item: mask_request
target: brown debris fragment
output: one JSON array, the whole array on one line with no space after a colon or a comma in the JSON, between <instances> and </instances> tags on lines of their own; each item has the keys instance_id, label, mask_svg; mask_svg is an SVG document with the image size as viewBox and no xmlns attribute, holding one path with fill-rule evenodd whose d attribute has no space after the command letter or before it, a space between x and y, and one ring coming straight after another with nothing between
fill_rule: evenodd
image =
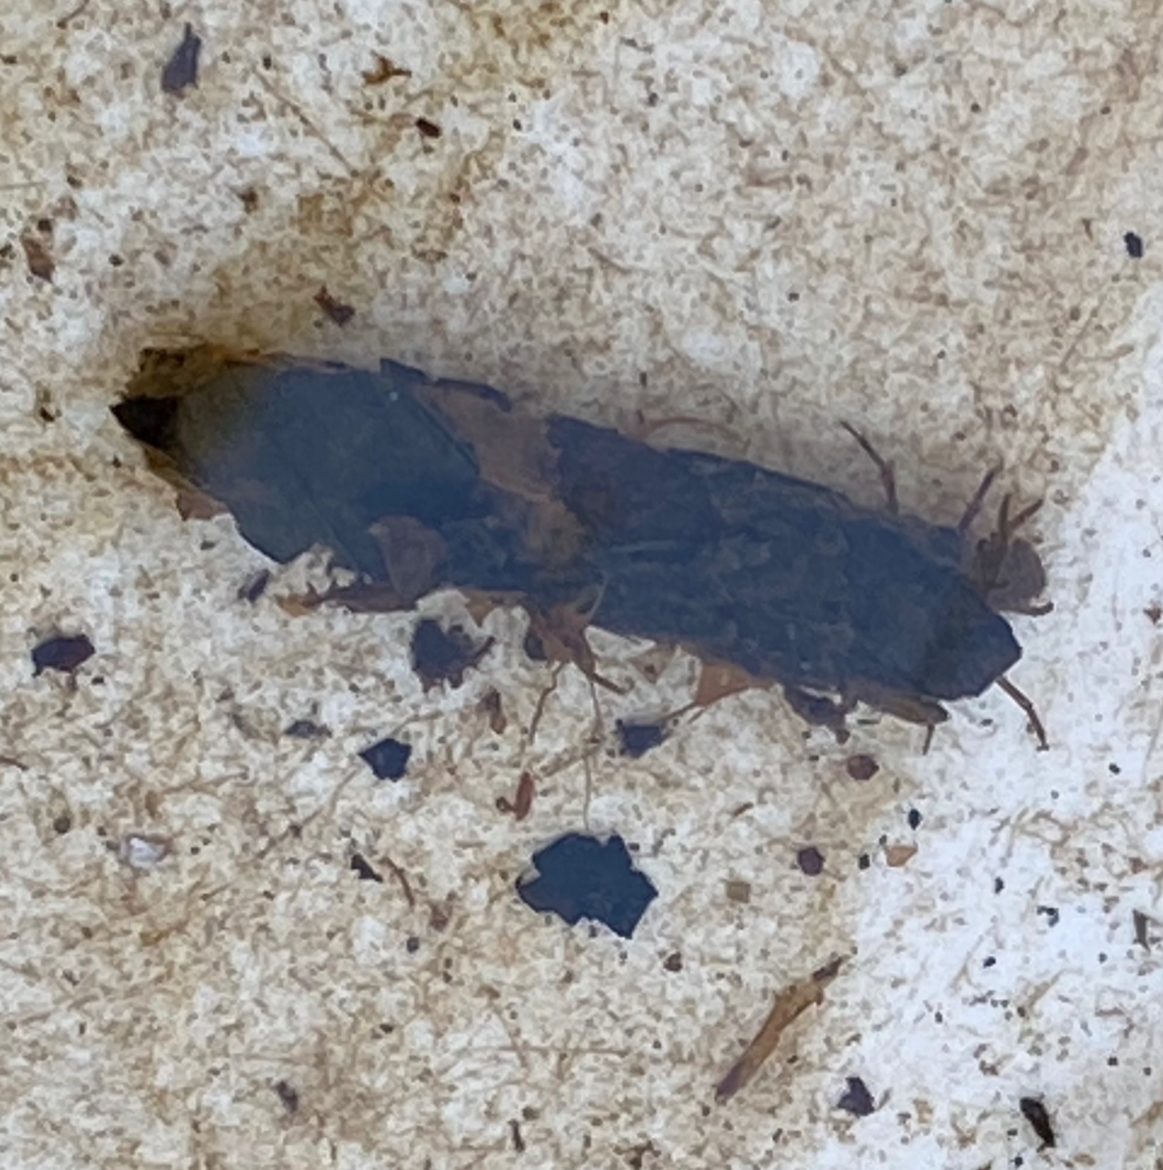
<instances>
[{"instance_id":1,"label":"brown debris fragment","mask_svg":"<svg viewBox=\"0 0 1163 1170\"><path fill-rule=\"evenodd\" d=\"M380 85L396 77L412 77L412 71L397 65L390 59L377 51L374 55L375 64L372 69L363 71L361 75L364 83L370 86Z\"/></svg>"},{"instance_id":2,"label":"brown debris fragment","mask_svg":"<svg viewBox=\"0 0 1163 1170\"><path fill-rule=\"evenodd\" d=\"M711 661L702 663L694 697L692 701L693 706L700 709L708 708L722 699L752 688L760 688L768 685L754 677L742 668L728 663Z\"/></svg>"},{"instance_id":3,"label":"brown debris fragment","mask_svg":"<svg viewBox=\"0 0 1163 1170\"><path fill-rule=\"evenodd\" d=\"M424 117L417 117L414 124L423 137L431 139L439 138L442 133L441 127L437 124Z\"/></svg>"},{"instance_id":4,"label":"brown debris fragment","mask_svg":"<svg viewBox=\"0 0 1163 1170\"><path fill-rule=\"evenodd\" d=\"M161 87L164 93L179 94L189 87L196 87L198 82L199 56L203 41L193 32L191 23L186 23L181 41L162 70Z\"/></svg>"},{"instance_id":5,"label":"brown debris fragment","mask_svg":"<svg viewBox=\"0 0 1163 1170\"><path fill-rule=\"evenodd\" d=\"M846 769L849 776L854 780L862 782L870 780L879 770L879 763L869 754L855 754L848 757L846 761Z\"/></svg>"},{"instance_id":6,"label":"brown debris fragment","mask_svg":"<svg viewBox=\"0 0 1163 1170\"><path fill-rule=\"evenodd\" d=\"M23 235L21 241L29 272L35 277L48 283L52 282L55 270L55 262L47 245L43 240L33 235Z\"/></svg>"},{"instance_id":7,"label":"brown debris fragment","mask_svg":"<svg viewBox=\"0 0 1163 1170\"><path fill-rule=\"evenodd\" d=\"M896 868L902 867L908 863L917 852L917 846L912 844L898 844L885 846L884 853L886 863L889 867Z\"/></svg>"},{"instance_id":8,"label":"brown debris fragment","mask_svg":"<svg viewBox=\"0 0 1163 1170\"><path fill-rule=\"evenodd\" d=\"M513 815L515 820L520 821L525 819L530 813L535 793L535 780L533 774L525 770L520 776L515 796L512 802L503 796L497 799L496 806L500 812Z\"/></svg>"},{"instance_id":9,"label":"brown debris fragment","mask_svg":"<svg viewBox=\"0 0 1163 1170\"><path fill-rule=\"evenodd\" d=\"M728 879L725 883L725 894L729 901L740 904L748 904L751 899L752 887L748 881L740 879Z\"/></svg>"},{"instance_id":10,"label":"brown debris fragment","mask_svg":"<svg viewBox=\"0 0 1163 1170\"><path fill-rule=\"evenodd\" d=\"M324 285L320 287L313 299L316 304L332 322L341 327L347 324L355 315L354 307L335 298Z\"/></svg>"},{"instance_id":11,"label":"brown debris fragment","mask_svg":"<svg viewBox=\"0 0 1163 1170\"><path fill-rule=\"evenodd\" d=\"M503 734L507 727L507 718L504 712L501 694L494 688L490 688L484 695L479 704L480 710L487 716L490 728L497 735Z\"/></svg>"},{"instance_id":12,"label":"brown debris fragment","mask_svg":"<svg viewBox=\"0 0 1163 1170\"><path fill-rule=\"evenodd\" d=\"M791 985L777 995L774 1005L758 1033L716 1088L715 1096L718 1103L723 1104L744 1088L775 1049L787 1027L809 1008L823 1002L825 989L834 980L842 965L844 959L838 958L814 972L808 979Z\"/></svg>"}]
</instances>

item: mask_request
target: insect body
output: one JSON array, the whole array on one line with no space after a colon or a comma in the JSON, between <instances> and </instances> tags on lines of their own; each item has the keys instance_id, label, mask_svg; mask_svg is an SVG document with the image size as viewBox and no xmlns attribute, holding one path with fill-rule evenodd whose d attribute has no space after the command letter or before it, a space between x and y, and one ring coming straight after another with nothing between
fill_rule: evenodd
<instances>
[{"instance_id":1,"label":"insect body","mask_svg":"<svg viewBox=\"0 0 1163 1170\"><path fill-rule=\"evenodd\" d=\"M1044 580L1036 553L1012 534L1032 509L1011 519L1004 503L996 532L973 548L966 535L993 475L987 477L956 529L898 514L891 468L854 432L881 472L891 506L886 512L860 507L833 490L745 462L688 450L657 449L635 438L567 416L533 418L487 387L432 381L416 370L386 361L376 373L269 358L224 358L195 350L149 355L129 398L114 410L123 425L161 456L159 469L194 485L231 509L245 538L278 560L289 560L313 544L330 545L338 563L359 572L363 583L333 591L329 598L357 607L402 608L440 586L487 593L525 606L552 636L555 615L573 614L554 636L560 652L596 676L583 631L587 621L617 633L675 643L783 686L798 711L834 723L859 700L931 726L947 718L941 703L979 694L996 681L1024 707L1041 742L1045 738L1031 704L1003 677L1022 652L1000 608L1023 609Z\"/></svg>"}]
</instances>

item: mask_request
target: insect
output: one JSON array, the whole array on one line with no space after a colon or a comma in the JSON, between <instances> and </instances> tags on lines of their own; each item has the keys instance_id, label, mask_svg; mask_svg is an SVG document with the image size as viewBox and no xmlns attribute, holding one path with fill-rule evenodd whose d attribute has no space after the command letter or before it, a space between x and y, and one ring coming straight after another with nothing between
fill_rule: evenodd
<instances>
[{"instance_id":1,"label":"insect","mask_svg":"<svg viewBox=\"0 0 1163 1170\"><path fill-rule=\"evenodd\" d=\"M406 608L434 588L453 587L526 606L543 641L601 682L584 636L587 625L684 646L708 662L732 663L761 681L781 684L794 708L807 718L839 727L858 701L932 728L949 718L944 704L999 686L1023 708L1041 747L1047 739L1033 705L1005 676L1022 654L1004 611L1039 613L1048 608L1031 603L1046 582L1036 551L1016 534L1039 505L1011 514L1007 496L992 534L974 544L968 535L997 472L990 470L956 526L940 526L900 513L892 468L860 433L848 428L879 469L888 509L869 509L828 488L747 462L689 450L656 448L639 439L568 416L531 417L489 387L429 379L417 370L385 361L377 373L279 358L228 357L200 350L147 352L142 372L115 413L124 426L154 451L154 466L229 507L246 539L278 560L288 560L318 542L362 579L324 597L357 608Z\"/></svg>"}]
</instances>

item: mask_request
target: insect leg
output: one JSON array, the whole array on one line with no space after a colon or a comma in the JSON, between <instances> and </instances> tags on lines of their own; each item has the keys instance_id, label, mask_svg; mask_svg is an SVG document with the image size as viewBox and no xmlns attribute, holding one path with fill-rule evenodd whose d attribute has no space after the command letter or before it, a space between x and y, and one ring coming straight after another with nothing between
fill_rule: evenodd
<instances>
[{"instance_id":1,"label":"insect leg","mask_svg":"<svg viewBox=\"0 0 1163 1170\"><path fill-rule=\"evenodd\" d=\"M957 526L958 533L964 535L980 511L986 495L1001 469L1001 464L996 464L986 472L974 494L969 501Z\"/></svg>"},{"instance_id":2,"label":"insect leg","mask_svg":"<svg viewBox=\"0 0 1163 1170\"><path fill-rule=\"evenodd\" d=\"M899 508L893 464L882 457L867 438L846 421L841 420L841 425L855 440L876 466L879 472L882 485L885 492L889 511L894 514L899 513Z\"/></svg>"},{"instance_id":3,"label":"insect leg","mask_svg":"<svg viewBox=\"0 0 1163 1170\"><path fill-rule=\"evenodd\" d=\"M1015 685L1004 676L997 678L997 684L1026 714L1032 732L1038 740L1039 750L1047 750L1049 746L1045 730L1032 701Z\"/></svg>"}]
</instances>

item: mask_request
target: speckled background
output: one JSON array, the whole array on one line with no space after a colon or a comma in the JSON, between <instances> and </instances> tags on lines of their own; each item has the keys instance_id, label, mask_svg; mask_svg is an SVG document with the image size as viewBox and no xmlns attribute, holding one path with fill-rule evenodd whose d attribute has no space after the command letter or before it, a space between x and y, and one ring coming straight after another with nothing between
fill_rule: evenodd
<instances>
[{"instance_id":1,"label":"speckled background","mask_svg":"<svg viewBox=\"0 0 1163 1170\"><path fill-rule=\"evenodd\" d=\"M1159 793L1163 388L1158 335L1163 174L1163 10L1136 0L1041 3L470 2L171 4L10 0L0 14L0 856L0 1150L8 1167L749 1167L998 1169L1019 1164L1157 1170L1163 1123L1163 813ZM598 727L584 679L565 671L534 740L527 730L549 671L525 658L514 614L485 619L498 643L458 689L424 692L406 660L413 616L294 615L281 606L313 566L284 568L254 605L237 591L264 563L225 519L186 521L109 414L144 345L202 340L373 364L382 354L614 425L688 415L664 437L749 457L876 500L876 474L836 423L855 420L896 463L904 506L949 521L996 457L1020 498L1047 497L1034 532L1049 567L1054 614L1015 622L1027 653L1013 678L1036 698L1054 746L1038 754L1004 695L959 704L925 757L917 728L874 718L843 748L803 727L774 693L727 699L637 762L613 754L613 720L668 711L690 697L694 666L687 657L597 635L603 671L633 687L624 698L603 693ZM631 940L533 915L512 890L533 849L583 826L624 835L661 893ZM783 988L836 955L850 956L823 1004L800 1017L753 1085L721 1107L712 1091ZM53 631L87 633L97 652L76 674L33 676L30 648ZM159 80L188 20L204 42L198 87L169 96ZM407 778L378 783L356 753L389 732L414 744ZM532 816L520 823L496 810L526 768L539 778ZM1043 1153L1017 1102L1042 1097L1059 1143ZM862 1077L878 1107L863 1118L836 1107L849 1077ZM478 703L491 686L501 691L508 726L494 733ZM356 311L341 328L314 303L321 285ZM873 753L881 771L859 784L843 768L849 751ZM299 717L326 724L331 737L306 743L280 734ZM444 594L421 609L467 619L461 598ZM826 859L817 877L795 865L807 845ZM354 851L385 877L358 881Z\"/></svg>"}]
</instances>

